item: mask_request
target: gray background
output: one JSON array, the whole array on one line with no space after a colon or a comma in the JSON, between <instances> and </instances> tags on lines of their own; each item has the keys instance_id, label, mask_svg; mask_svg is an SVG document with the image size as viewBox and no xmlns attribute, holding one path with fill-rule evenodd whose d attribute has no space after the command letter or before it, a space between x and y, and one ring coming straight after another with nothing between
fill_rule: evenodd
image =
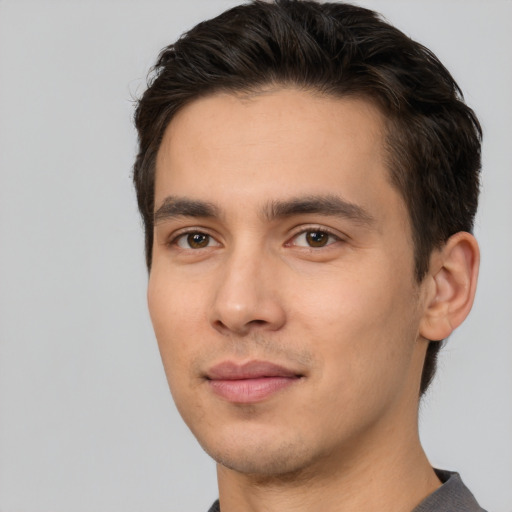
<instances>
[{"instance_id":1,"label":"gray background","mask_svg":"<svg viewBox=\"0 0 512 512\"><path fill-rule=\"evenodd\" d=\"M197 22L237 3L225 0L181 1L54 1L0 0L0 512L203 511L216 496L214 465L200 449L179 418L171 402L146 309L142 234L129 175L137 143L131 121L132 99L143 91L146 73L160 49ZM512 200L512 101L512 2L505 0L416 1L376 0L364 2L437 53L461 84L469 104L478 112L485 130L483 191L476 232L482 247L481 280L473 313L443 351L438 379L421 407L421 435L434 466L458 470L484 507L496 512L512 512Z\"/></svg>"}]
</instances>

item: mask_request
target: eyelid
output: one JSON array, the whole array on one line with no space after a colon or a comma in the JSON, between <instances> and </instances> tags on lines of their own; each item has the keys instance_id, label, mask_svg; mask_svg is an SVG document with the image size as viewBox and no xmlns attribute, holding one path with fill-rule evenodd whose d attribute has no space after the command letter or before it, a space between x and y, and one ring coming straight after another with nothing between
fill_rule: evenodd
<instances>
[{"instance_id":1,"label":"eyelid","mask_svg":"<svg viewBox=\"0 0 512 512\"><path fill-rule=\"evenodd\" d=\"M197 251L201 249L195 249L189 248L185 249L179 246L178 243L179 240L184 237L191 234L203 234L209 237L215 242L215 246L219 246L223 245L219 241L217 236L213 235L209 229L196 226L192 227L189 227L177 230L171 233L168 238L166 245L171 246L177 247L182 250L188 250ZM211 247L209 244L205 249Z\"/></svg>"},{"instance_id":2,"label":"eyelid","mask_svg":"<svg viewBox=\"0 0 512 512\"><path fill-rule=\"evenodd\" d=\"M292 242L300 236L308 232L320 232L325 233L330 236L341 242L345 241L348 237L339 232L325 226L319 225L301 225L300 227L296 228L285 244L285 246L293 246ZM322 249L333 244L329 243L322 247L317 248L313 247L306 247L309 249ZM302 247L301 245L296 247Z\"/></svg>"},{"instance_id":3,"label":"eyelid","mask_svg":"<svg viewBox=\"0 0 512 512\"><path fill-rule=\"evenodd\" d=\"M303 225L303 224L293 229L291 234L288 238L284 245L287 246L292 246L295 239L304 233L315 231L324 233L342 242L349 238L348 236L338 231L323 225L314 224L308 225ZM190 226L172 232L167 238L166 245L171 246L179 247L177 243L179 239L190 234L199 233L209 236L216 244L215 246L220 246L222 245L217 234L213 234L210 229L198 226ZM198 251L200 249L194 249L190 248L190 250ZM325 247L332 245L332 243L328 243ZM309 249L314 249L314 247L309 247Z\"/></svg>"}]
</instances>

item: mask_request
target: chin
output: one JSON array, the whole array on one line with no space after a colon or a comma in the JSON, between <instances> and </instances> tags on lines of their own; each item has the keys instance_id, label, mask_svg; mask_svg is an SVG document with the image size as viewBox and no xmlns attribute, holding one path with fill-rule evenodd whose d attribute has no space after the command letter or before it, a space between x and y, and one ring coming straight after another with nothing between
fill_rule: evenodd
<instances>
[{"instance_id":1,"label":"chin","mask_svg":"<svg viewBox=\"0 0 512 512\"><path fill-rule=\"evenodd\" d=\"M290 457L289 454L282 454L285 456L267 453L265 454L245 454L241 455L229 454L219 454L213 457L216 462L226 468L241 474L270 478L283 477L296 474L303 471L307 465L302 463L296 456Z\"/></svg>"},{"instance_id":2,"label":"chin","mask_svg":"<svg viewBox=\"0 0 512 512\"><path fill-rule=\"evenodd\" d=\"M312 456L305 443L300 439L275 439L270 440L262 438L256 439L249 437L229 440L221 444L217 438L215 445L211 446L208 442L201 442L203 448L216 462L224 467L242 474L251 475L257 475L263 477L282 477L300 472L312 464Z\"/></svg>"}]
</instances>

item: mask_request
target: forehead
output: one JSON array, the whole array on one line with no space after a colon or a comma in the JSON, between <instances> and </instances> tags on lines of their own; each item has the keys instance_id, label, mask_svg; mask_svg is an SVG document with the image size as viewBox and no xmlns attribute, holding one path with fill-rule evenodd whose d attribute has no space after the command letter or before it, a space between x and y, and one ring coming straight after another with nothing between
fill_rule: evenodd
<instances>
[{"instance_id":1,"label":"forehead","mask_svg":"<svg viewBox=\"0 0 512 512\"><path fill-rule=\"evenodd\" d=\"M260 92L252 95L217 94L195 100L179 111L167 128L157 157L155 199L156 208L168 195L184 195L232 206L248 206L263 198L267 201L288 196L293 197L328 193L340 195L352 202L368 205L384 191L391 188L386 167L383 141L384 121L380 111L369 101L353 98L337 98L294 89L281 89ZM235 195L238 202L233 204Z\"/></svg>"}]
</instances>

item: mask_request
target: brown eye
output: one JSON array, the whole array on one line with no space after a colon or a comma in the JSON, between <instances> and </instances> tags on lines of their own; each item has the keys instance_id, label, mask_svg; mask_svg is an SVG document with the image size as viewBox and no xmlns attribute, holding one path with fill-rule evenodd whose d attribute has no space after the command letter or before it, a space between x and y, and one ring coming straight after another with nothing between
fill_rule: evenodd
<instances>
[{"instance_id":1,"label":"brown eye","mask_svg":"<svg viewBox=\"0 0 512 512\"><path fill-rule=\"evenodd\" d=\"M186 233L178 237L177 238L174 243L179 247L186 250L195 249L196 250L220 245L213 237L203 232L198 231Z\"/></svg>"},{"instance_id":2,"label":"brown eye","mask_svg":"<svg viewBox=\"0 0 512 512\"><path fill-rule=\"evenodd\" d=\"M319 229L311 229L303 231L293 238L289 245L298 247L321 248L326 247L336 242L340 241L340 238L330 232Z\"/></svg>"},{"instance_id":3,"label":"brown eye","mask_svg":"<svg viewBox=\"0 0 512 512\"><path fill-rule=\"evenodd\" d=\"M328 243L330 234L320 231L308 231L305 235L306 241L309 246L314 247L324 247Z\"/></svg>"},{"instance_id":4,"label":"brown eye","mask_svg":"<svg viewBox=\"0 0 512 512\"><path fill-rule=\"evenodd\" d=\"M187 242L190 248L197 249L203 248L208 246L210 238L209 235L202 233L191 233L187 235Z\"/></svg>"}]
</instances>

